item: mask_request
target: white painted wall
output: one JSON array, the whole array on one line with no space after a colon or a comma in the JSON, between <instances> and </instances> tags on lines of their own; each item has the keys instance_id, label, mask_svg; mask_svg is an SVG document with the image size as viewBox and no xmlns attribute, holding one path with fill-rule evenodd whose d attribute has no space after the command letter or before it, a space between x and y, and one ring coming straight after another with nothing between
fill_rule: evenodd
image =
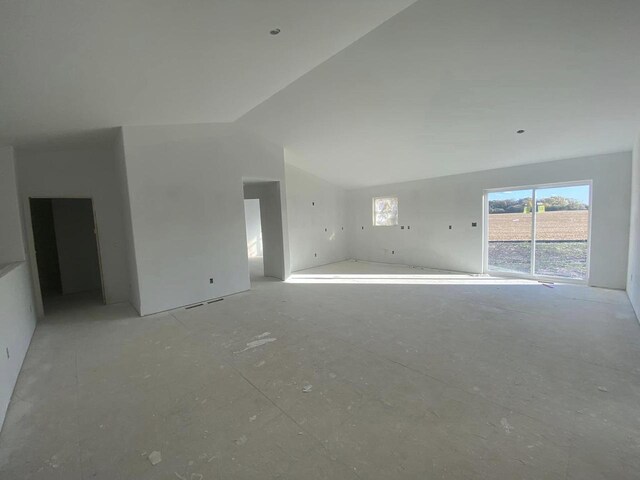
<instances>
[{"instance_id":1,"label":"white painted wall","mask_svg":"<svg viewBox=\"0 0 640 480\"><path fill-rule=\"evenodd\" d=\"M96 239L94 232L94 215L91 201L87 199L53 199L52 204L53 218L55 229L62 290L62 294L68 294L86 291L101 290L101 283L99 262Z\"/></svg>"},{"instance_id":2,"label":"white painted wall","mask_svg":"<svg viewBox=\"0 0 640 480\"><path fill-rule=\"evenodd\" d=\"M263 257L263 249L261 223L260 208L260 199L245 199L244 203L245 207L245 224L246 228L247 250L249 257Z\"/></svg>"},{"instance_id":3,"label":"white painted wall","mask_svg":"<svg viewBox=\"0 0 640 480\"><path fill-rule=\"evenodd\" d=\"M349 253L351 257L364 260L425 266L450 270L479 273L483 266L483 193L484 189L593 179L593 187L590 285L621 289L626 285L627 260L625 253L629 245L629 221L631 153L624 152L506 168L353 190L349 192L350 221L349 228ZM395 227L372 227L372 196L396 195L399 199L399 225ZM403 224L412 229L400 229ZM477 222L477 227L471 227L472 222Z\"/></svg>"},{"instance_id":4,"label":"white painted wall","mask_svg":"<svg viewBox=\"0 0 640 480\"><path fill-rule=\"evenodd\" d=\"M227 124L194 125L123 128L124 150L127 184L131 209L131 221L140 297L140 314L146 315L250 289L250 285L245 238L243 179L281 181L282 226L286 233L286 192L284 186L284 162L282 149ZM282 269L288 276L289 269L287 236L283 235L285 253Z\"/></svg>"},{"instance_id":5,"label":"white painted wall","mask_svg":"<svg viewBox=\"0 0 640 480\"><path fill-rule=\"evenodd\" d=\"M15 169L14 153L12 147L0 147L0 265L25 259L22 231L20 227L20 214L18 201L17 184Z\"/></svg>"},{"instance_id":6,"label":"white painted wall","mask_svg":"<svg viewBox=\"0 0 640 480\"><path fill-rule=\"evenodd\" d=\"M630 224L629 255L628 268L627 291L628 295L638 317L640 320L640 134L635 143L633 151L632 170L632 188L631 201Z\"/></svg>"},{"instance_id":7,"label":"white painted wall","mask_svg":"<svg viewBox=\"0 0 640 480\"><path fill-rule=\"evenodd\" d=\"M346 191L341 188L289 164L286 164L287 197L291 259L291 270L295 271L316 266L345 260L348 256L347 237ZM291 159L292 153L285 149L285 159Z\"/></svg>"},{"instance_id":8,"label":"white painted wall","mask_svg":"<svg viewBox=\"0 0 640 480\"><path fill-rule=\"evenodd\" d=\"M119 182L116 175L114 150L110 149L86 149L82 150L50 151L17 151L17 174L27 241L33 245L33 238L28 197L49 197L53 198L76 197L93 199L99 238L105 295L107 304L127 301L129 293L125 242L123 230L122 207ZM33 278L37 278L37 271L35 265L31 265ZM39 288L35 288L35 294L39 305Z\"/></svg>"}]
</instances>

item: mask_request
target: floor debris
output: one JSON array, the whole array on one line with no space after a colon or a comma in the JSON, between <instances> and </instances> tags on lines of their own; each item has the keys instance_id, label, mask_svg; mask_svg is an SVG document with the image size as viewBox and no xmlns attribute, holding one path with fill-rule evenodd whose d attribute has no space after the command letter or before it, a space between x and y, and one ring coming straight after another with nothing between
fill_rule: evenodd
<instances>
[{"instance_id":1,"label":"floor debris","mask_svg":"<svg viewBox=\"0 0 640 480\"><path fill-rule=\"evenodd\" d=\"M243 435L236 440L235 439L235 444L239 446L244 445L247 441L247 437L244 435Z\"/></svg>"},{"instance_id":2,"label":"floor debris","mask_svg":"<svg viewBox=\"0 0 640 480\"><path fill-rule=\"evenodd\" d=\"M508 422L506 418L502 418L500 423L507 434L510 434L513 429L513 428Z\"/></svg>"},{"instance_id":3,"label":"floor debris","mask_svg":"<svg viewBox=\"0 0 640 480\"><path fill-rule=\"evenodd\" d=\"M311 392L312 388L312 385L308 384L302 388L303 393L307 393Z\"/></svg>"},{"instance_id":4,"label":"floor debris","mask_svg":"<svg viewBox=\"0 0 640 480\"><path fill-rule=\"evenodd\" d=\"M608 389L607 388L602 386L598 386L598 390L602 392L608 392Z\"/></svg>"},{"instance_id":5,"label":"floor debris","mask_svg":"<svg viewBox=\"0 0 640 480\"><path fill-rule=\"evenodd\" d=\"M149 454L148 459L152 465L156 465L162 461L161 453L158 451L154 451Z\"/></svg>"},{"instance_id":6,"label":"floor debris","mask_svg":"<svg viewBox=\"0 0 640 480\"><path fill-rule=\"evenodd\" d=\"M262 339L253 341L246 344L246 348L242 350L234 352L236 354L244 352L248 350L256 348L269 343L273 342L277 340L276 338L264 338Z\"/></svg>"}]
</instances>

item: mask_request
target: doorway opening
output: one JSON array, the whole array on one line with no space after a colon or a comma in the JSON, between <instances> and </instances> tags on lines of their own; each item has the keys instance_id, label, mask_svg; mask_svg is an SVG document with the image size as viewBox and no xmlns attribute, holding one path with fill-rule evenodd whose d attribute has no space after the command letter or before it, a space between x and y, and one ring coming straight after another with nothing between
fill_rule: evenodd
<instances>
[{"instance_id":1,"label":"doorway opening","mask_svg":"<svg viewBox=\"0 0 640 480\"><path fill-rule=\"evenodd\" d=\"M29 198L35 256L38 278L44 314L72 303L104 304L104 294L97 233L92 199L87 198Z\"/></svg>"},{"instance_id":2,"label":"doorway opening","mask_svg":"<svg viewBox=\"0 0 640 480\"><path fill-rule=\"evenodd\" d=\"M276 181L261 181L245 180L243 185L245 204L245 220L247 244L247 254L250 277L251 282L263 280L267 277L277 278L281 280L285 280L285 261L280 182Z\"/></svg>"},{"instance_id":3,"label":"doorway opening","mask_svg":"<svg viewBox=\"0 0 640 480\"><path fill-rule=\"evenodd\" d=\"M542 185L485 191L485 242L484 269L486 273L512 275L587 283L589 276L591 181Z\"/></svg>"},{"instance_id":4,"label":"doorway opening","mask_svg":"<svg viewBox=\"0 0 640 480\"><path fill-rule=\"evenodd\" d=\"M246 232L247 244L247 251L249 262L249 270L251 279L264 276L263 249L261 220L260 209L260 199L244 199L245 211Z\"/></svg>"}]
</instances>

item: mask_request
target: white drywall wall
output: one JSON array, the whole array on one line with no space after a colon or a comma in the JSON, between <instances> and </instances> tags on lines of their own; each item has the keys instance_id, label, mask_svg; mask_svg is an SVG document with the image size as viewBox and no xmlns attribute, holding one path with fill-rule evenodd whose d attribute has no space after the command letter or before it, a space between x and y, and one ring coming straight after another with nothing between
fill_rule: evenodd
<instances>
[{"instance_id":1,"label":"white drywall wall","mask_svg":"<svg viewBox=\"0 0 640 480\"><path fill-rule=\"evenodd\" d=\"M638 317L640 320L640 134L634 145L632 165L632 188L631 201L630 224L629 255L628 268L627 291L628 295Z\"/></svg>"},{"instance_id":2,"label":"white drywall wall","mask_svg":"<svg viewBox=\"0 0 640 480\"><path fill-rule=\"evenodd\" d=\"M245 199L244 203L245 207L245 222L246 228L247 250L249 257L263 257L263 249L261 223L260 208L260 199Z\"/></svg>"},{"instance_id":3,"label":"white drywall wall","mask_svg":"<svg viewBox=\"0 0 640 480\"><path fill-rule=\"evenodd\" d=\"M116 176L114 151L110 149L85 149L81 150L49 151L17 151L17 174L27 240L33 244L30 213L28 197L73 198L93 198L100 249L106 303L115 303L128 300L129 293L126 254L123 226L120 187ZM37 277L37 271L32 264L32 275ZM39 289L36 288L35 292L39 304Z\"/></svg>"},{"instance_id":4,"label":"white drywall wall","mask_svg":"<svg viewBox=\"0 0 640 480\"><path fill-rule=\"evenodd\" d=\"M123 127L123 134L127 184L131 209L131 220L140 298L140 314L145 315L247 290L250 286L245 233L243 179L281 182L282 227L286 233L286 194L284 186L284 162L282 149L226 124L145 127ZM281 270L287 275L289 271L287 236L283 235L285 253Z\"/></svg>"},{"instance_id":5,"label":"white drywall wall","mask_svg":"<svg viewBox=\"0 0 640 480\"><path fill-rule=\"evenodd\" d=\"M62 294L68 294L86 291L101 290L101 283L99 261L94 226L94 217L92 203L90 199L55 199L51 202L56 235L56 242L60 271Z\"/></svg>"},{"instance_id":6,"label":"white drywall wall","mask_svg":"<svg viewBox=\"0 0 640 480\"><path fill-rule=\"evenodd\" d=\"M123 130L119 127L114 147L115 165L117 181L121 198L123 229L128 277L129 301L136 310L140 313L140 303L139 284L137 274L137 263L135 253L129 191L128 187L123 136Z\"/></svg>"},{"instance_id":7,"label":"white drywall wall","mask_svg":"<svg viewBox=\"0 0 640 480\"><path fill-rule=\"evenodd\" d=\"M289 164L286 164L287 200L288 207L289 237L291 256L291 270L295 271L320 265L341 261L347 259L346 191L328 182ZM285 160L291 159L292 153L285 149Z\"/></svg>"},{"instance_id":8,"label":"white drywall wall","mask_svg":"<svg viewBox=\"0 0 640 480\"><path fill-rule=\"evenodd\" d=\"M25 252L23 245L19 200L14 165L14 157L12 148L0 148L0 430L20 370L36 324L35 308L28 265L24 262Z\"/></svg>"},{"instance_id":9,"label":"white drywall wall","mask_svg":"<svg viewBox=\"0 0 640 480\"><path fill-rule=\"evenodd\" d=\"M17 183L15 169L14 153L12 147L0 147L0 265L25 259L22 231L20 227L20 212L18 200Z\"/></svg>"},{"instance_id":10,"label":"white drywall wall","mask_svg":"<svg viewBox=\"0 0 640 480\"><path fill-rule=\"evenodd\" d=\"M459 271L481 273L483 266L483 192L486 189L582 180L593 180L593 193L591 233L590 285L621 289L626 285L627 258L622 252L628 252L629 238L629 208L631 184L631 152L624 152L528 165L353 190L349 192L350 221L349 236L350 257L364 260L406 264ZM372 227L372 197L396 195L399 200L399 225L395 227ZM402 231L401 225L412 227ZM472 222L477 222L477 227L472 227Z\"/></svg>"},{"instance_id":11,"label":"white drywall wall","mask_svg":"<svg viewBox=\"0 0 640 480\"><path fill-rule=\"evenodd\" d=\"M0 269L0 393L0 429L1 429L10 399L36 324L36 318L29 269L26 262L17 262ZM14 226L19 229L19 224Z\"/></svg>"}]
</instances>

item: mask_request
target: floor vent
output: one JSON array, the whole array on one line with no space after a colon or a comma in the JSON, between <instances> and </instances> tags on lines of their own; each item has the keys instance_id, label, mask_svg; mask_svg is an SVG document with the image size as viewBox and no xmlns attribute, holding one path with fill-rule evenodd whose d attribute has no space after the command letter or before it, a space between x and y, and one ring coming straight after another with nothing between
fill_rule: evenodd
<instances>
[{"instance_id":1,"label":"floor vent","mask_svg":"<svg viewBox=\"0 0 640 480\"><path fill-rule=\"evenodd\" d=\"M219 298L217 299L211 300L206 303L210 304L215 303L224 300L224 298Z\"/></svg>"},{"instance_id":2,"label":"floor vent","mask_svg":"<svg viewBox=\"0 0 640 480\"><path fill-rule=\"evenodd\" d=\"M185 307L185 309L190 309L194 308L205 305L202 303L198 304L197 304Z\"/></svg>"}]
</instances>

